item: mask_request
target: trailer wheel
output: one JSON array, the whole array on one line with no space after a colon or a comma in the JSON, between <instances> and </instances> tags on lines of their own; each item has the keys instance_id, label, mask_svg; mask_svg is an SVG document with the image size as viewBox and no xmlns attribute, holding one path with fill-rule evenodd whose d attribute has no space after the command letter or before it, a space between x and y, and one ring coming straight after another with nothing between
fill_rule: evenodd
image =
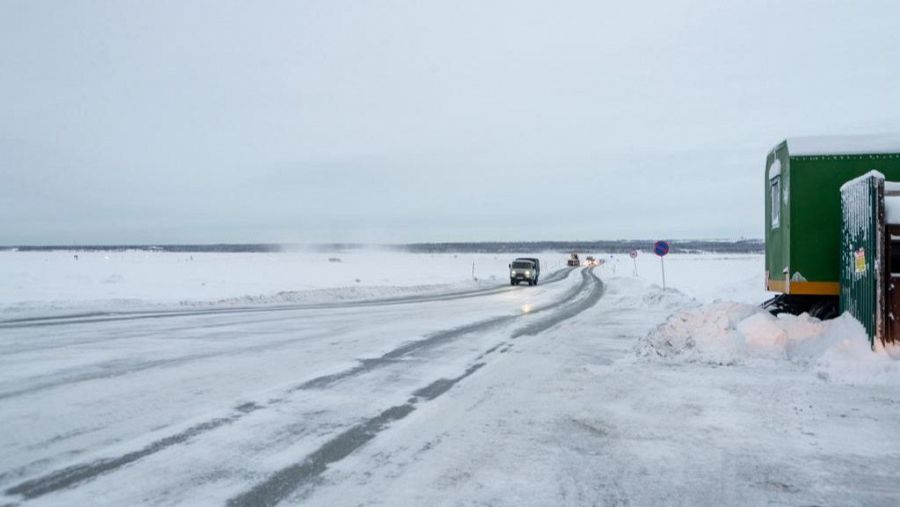
<instances>
[{"instance_id":1,"label":"trailer wheel","mask_svg":"<svg viewBox=\"0 0 900 507\"><path fill-rule=\"evenodd\" d=\"M817 318L821 320L826 320L836 318L838 315L838 305L836 299L838 298L828 298L817 302L810 308L809 312L810 316Z\"/></svg>"},{"instance_id":2,"label":"trailer wheel","mask_svg":"<svg viewBox=\"0 0 900 507\"><path fill-rule=\"evenodd\" d=\"M760 306L772 314L777 315L782 313L786 313L794 315L800 315L806 313L821 320L827 320L838 316L839 298L835 296L813 296L780 294L765 302Z\"/></svg>"}]
</instances>

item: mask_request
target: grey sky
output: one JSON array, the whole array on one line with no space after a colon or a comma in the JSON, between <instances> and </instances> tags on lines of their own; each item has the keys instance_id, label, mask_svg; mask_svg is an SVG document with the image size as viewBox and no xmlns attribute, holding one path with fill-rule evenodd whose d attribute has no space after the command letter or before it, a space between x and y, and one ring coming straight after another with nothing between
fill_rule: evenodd
<instances>
[{"instance_id":1,"label":"grey sky","mask_svg":"<svg viewBox=\"0 0 900 507\"><path fill-rule=\"evenodd\" d=\"M761 236L763 157L776 141L791 135L893 132L900 130L900 1L831 1L487 2L289 1L281 2L0 0L0 245L25 243L419 241Z\"/></svg>"}]
</instances>

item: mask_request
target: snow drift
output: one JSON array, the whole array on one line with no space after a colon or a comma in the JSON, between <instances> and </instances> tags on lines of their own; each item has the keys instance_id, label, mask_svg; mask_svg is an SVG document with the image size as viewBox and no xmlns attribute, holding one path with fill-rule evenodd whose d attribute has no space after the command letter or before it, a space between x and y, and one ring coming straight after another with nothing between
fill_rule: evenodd
<instances>
[{"instance_id":1,"label":"snow drift","mask_svg":"<svg viewBox=\"0 0 900 507\"><path fill-rule=\"evenodd\" d=\"M806 314L798 316L783 314L776 317L756 306L726 301L719 301L700 307L679 311L637 343L636 354L640 357L675 362L700 362L719 365L750 365L764 361L788 361L802 367L808 368L824 381L855 384L874 383L900 383L900 347L877 347L875 351L870 350L867 337L861 324L848 314L829 321L821 321Z\"/></svg>"}]
</instances>

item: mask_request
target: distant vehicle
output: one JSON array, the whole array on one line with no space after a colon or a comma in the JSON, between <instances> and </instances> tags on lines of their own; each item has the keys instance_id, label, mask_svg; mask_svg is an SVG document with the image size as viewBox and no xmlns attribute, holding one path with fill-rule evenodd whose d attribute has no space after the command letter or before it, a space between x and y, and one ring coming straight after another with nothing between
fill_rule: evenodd
<instances>
[{"instance_id":1,"label":"distant vehicle","mask_svg":"<svg viewBox=\"0 0 900 507\"><path fill-rule=\"evenodd\" d=\"M600 263L592 256L587 256L585 260L585 265L589 267L593 267L598 265Z\"/></svg>"},{"instance_id":2,"label":"distant vehicle","mask_svg":"<svg viewBox=\"0 0 900 507\"><path fill-rule=\"evenodd\" d=\"M529 285L537 285L540 274L540 261L536 258L517 258L509 265L510 271L510 281L511 285L517 285L523 281L527 281Z\"/></svg>"},{"instance_id":3,"label":"distant vehicle","mask_svg":"<svg viewBox=\"0 0 900 507\"><path fill-rule=\"evenodd\" d=\"M581 263L580 264L580 259L577 253L572 253L569 258L567 262L567 266L574 267L579 267Z\"/></svg>"}]
</instances>

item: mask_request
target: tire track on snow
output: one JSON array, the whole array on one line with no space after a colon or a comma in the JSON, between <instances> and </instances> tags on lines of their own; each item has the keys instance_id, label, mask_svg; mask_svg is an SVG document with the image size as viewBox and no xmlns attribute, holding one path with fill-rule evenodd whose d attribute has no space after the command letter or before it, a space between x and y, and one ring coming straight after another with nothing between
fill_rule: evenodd
<instances>
[{"instance_id":1,"label":"tire track on snow","mask_svg":"<svg viewBox=\"0 0 900 507\"><path fill-rule=\"evenodd\" d=\"M325 444L301 462L290 466L272 475L265 481L231 499L228 505L273 505L303 485L321 475L329 465L347 456L389 427L390 423L405 417L414 411L418 403L435 399L486 364L479 361L471 366L460 376L453 379L439 379L413 393L413 397L405 404L392 407L350 428ZM102 458L86 463L72 465L20 483L5 490L6 494L30 499L77 486L173 446L181 444L221 427L235 423L253 412L283 402L285 398L274 398L263 404L251 402L238 406L229 416L216 418L194 425L181 432L155 441L137 450L116 457ZM424 339L407 343L388 352L377 358L361 360L358 366L333 374L317 377L289 389L287 395L294 391L327 387L341 380L365 373L415 352L436 346L474 332L489 329L525 316L553 310L586 293L584 300L597 301L602 294L603 285L590 269L583 269L581 283L565 292L560 299L535 309L527 314L517 314L488 319L464 326L432 334ZM483 357L500 347L496 346L479 357ZM601 294L595 298L590 296L598 290Z\"/></svg>"}]
</instances>

